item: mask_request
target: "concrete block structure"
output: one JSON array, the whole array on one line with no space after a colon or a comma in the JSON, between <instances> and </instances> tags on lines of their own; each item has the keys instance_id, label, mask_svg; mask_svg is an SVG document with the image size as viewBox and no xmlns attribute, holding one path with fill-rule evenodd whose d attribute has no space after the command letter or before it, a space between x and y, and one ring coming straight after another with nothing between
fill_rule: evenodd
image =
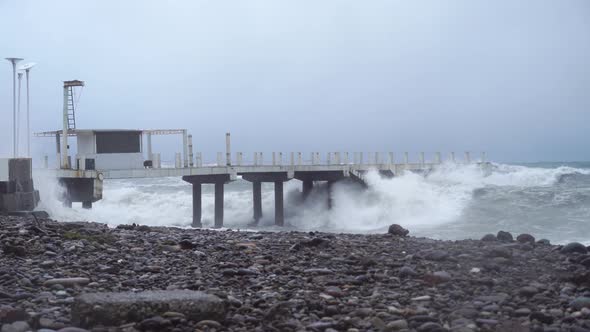
<instances>
[{"instance_id":1,"label":"concrete block structure","mask_svg":"<svg viewBox=\"0 0 590 332\"><path fill-rule=\"evenodd\" d=\"M40 199L38 191L34 189L34 185L32 177L32 160L29 158L0 158L0 212L9 213L23 211L31 211L35 209Z\"/></svg>"}]
</instances>

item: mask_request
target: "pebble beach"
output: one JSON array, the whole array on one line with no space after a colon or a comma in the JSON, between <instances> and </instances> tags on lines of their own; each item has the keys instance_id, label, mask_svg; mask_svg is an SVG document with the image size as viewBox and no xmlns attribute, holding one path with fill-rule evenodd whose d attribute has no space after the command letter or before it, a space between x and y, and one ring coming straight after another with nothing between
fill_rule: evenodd
<instances>
[{"instance_id":1,"label":"pebble beach","mask_svg":"<svg viewBox=\"0 0 590 332\"><path fill-rule=\"evenodd\" d=\"M101 223L77 222L59 222L37 216L0 216L0 320L2 332L35 331L51 332L116 331L405 331L590 331L590 254L583 244L552 245L548 240L534 238L534 234L512 234L501 231L474 240L444 241L412 237L411 231L393 224L386 234L371 235L306 232L252 232L124 225L112 229Z\"/></svg>"}]
</instances>

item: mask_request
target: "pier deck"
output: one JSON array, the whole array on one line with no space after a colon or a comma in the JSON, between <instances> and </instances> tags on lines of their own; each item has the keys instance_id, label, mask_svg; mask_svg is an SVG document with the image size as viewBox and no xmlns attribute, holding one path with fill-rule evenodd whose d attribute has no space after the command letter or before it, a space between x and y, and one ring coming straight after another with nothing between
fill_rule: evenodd
<instances>
[{"instance_id":1,"label":"pier deck","mask_svg":"<svg viewBox=\"0 0 590 332\"><path fill-rule=\"evenodd\" d=\"M284 182L295 179L301 181L303 200L307 197L317 182L326 182L329 189L333 183L346 180L364 183L364 176L369 170L374 170L385 176L391 177L407 172L428 173L442 164L438 153L435 162L425 162L423 156L418 163L407 162L401 163L385 162L364 163L357 161L353 163L336 163L329 158L322 164L318 158L306 163L294 158L287 164L282 164L274 158L272 165L265 165L258 161L253 164L244 164L239 156L237 165L233 165L231 160L224 161L218 160L219 165L201 165L190 167L97 170L53 169L47 168L34 170L37 175L57 178L67 191L63 200L67 206L71 206L72 202L82 202L83 207L91 209L92 203L102 199L102 184L104 180L113 179L179 177L192 185L193 203L193 227L201 227L202 205L201 201L202 185L207 183L215 186L215 210L214 223L215 227L223 227L224 201L224 185L241 178L252 183L253 189L253 218L256 223L262 218L262 205L261 182L274 183L275 197L275 225L284 226ZM471 163L468 156L463 163ZM328 207L332 198L328 197ZM483 161L477 163L482 165Z\"/></svg>"}]
</instances>

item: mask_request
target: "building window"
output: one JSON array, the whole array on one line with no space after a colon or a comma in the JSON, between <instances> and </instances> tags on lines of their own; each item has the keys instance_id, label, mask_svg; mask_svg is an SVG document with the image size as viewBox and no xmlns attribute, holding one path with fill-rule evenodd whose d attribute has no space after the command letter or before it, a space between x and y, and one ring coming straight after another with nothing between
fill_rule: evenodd
<instances>
[{"instance_id":1,"label":"building window","mask_svg":"<svg viewBox=\"0 0 590 332\"><path fill-rule=\"evenodd\" d=\"M116 131L114 132L96 132L96 150L98 154L117 153L141 153L141 132L137 131Z\"/></svg>"}]
</instances>

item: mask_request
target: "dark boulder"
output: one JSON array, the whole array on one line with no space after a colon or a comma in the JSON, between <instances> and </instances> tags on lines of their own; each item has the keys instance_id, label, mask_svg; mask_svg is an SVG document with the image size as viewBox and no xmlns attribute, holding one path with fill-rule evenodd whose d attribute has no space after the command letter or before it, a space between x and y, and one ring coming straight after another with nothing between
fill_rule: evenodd
<instances>
[{"instance_id":1,"label":"dark boulder","mask_svg":"<svg viewBox=\"0 0 590 332\"><path fill-rule=\"evenodd\" d=\"M535 239L532 235L524 233L517 236L517 241L521 243L529 243L533 245L535 244Z\"/></svg>"},{"instance_id":2,"label":"dark boulder","mask_svg":"<svg viewBox=\"0 0 590 332\"><path fill-rule=\"evenodd\" d=\"M487 234L483 237L482 237L481 241L490 242L497 241L497 239L495 235L491 234Z\"/></svg>"},{"instance_id":3,"label":"dark boulder","mask_svg":"<svg viewBox=\"0 0 590 332\"><path fill-rule=\"evenodd\" d=\"M496 236L499 241L506 242L511 242L514 240L512 234L508 232L503 231L499 231Z\"/></svg>"},{"instance_id":4,"label":"dark boulder","mask_svg":"<svg viewBox=\"0 0 590 332\"><path fill-rule=\"evenodd\" d=\"M577 242L571 242L561 248L560 252L564 254L577 253L585 254L588 252L587 248L583 245Z\"/></svg>"},{"instance_id":5,"label":"dark boulder","mask_svg":"<svg viewBox=\"0 0 590 332\"><path fill-rule=\"evenodd\" d=\"M389 226L389 228L388 233L391 234L398 236L406 236L409 234L409 230L408 230L397 224L393 224Z\"/></svg>"}]
</instances>

